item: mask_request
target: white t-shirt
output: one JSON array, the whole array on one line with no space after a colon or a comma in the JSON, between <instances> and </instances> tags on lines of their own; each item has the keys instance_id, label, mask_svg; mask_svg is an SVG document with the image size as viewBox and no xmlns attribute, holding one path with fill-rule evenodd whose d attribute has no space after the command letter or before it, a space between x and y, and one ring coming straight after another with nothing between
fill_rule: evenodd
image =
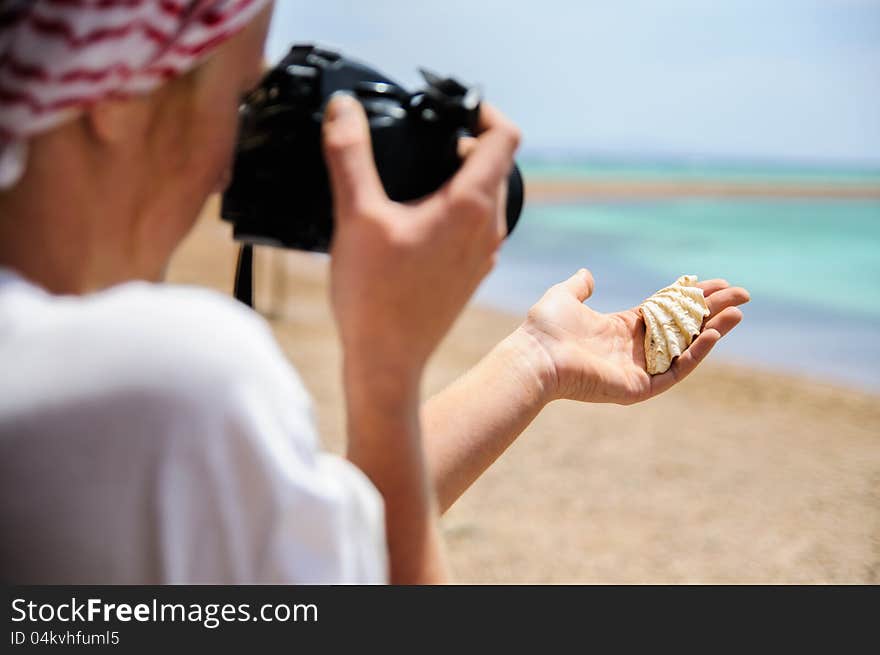
<instances>
[{"instance_id":1,"label":"white t-shirt","mask_svg":"<svg viewBox=\"0 0 880 655\"><path fill-rule=\"evenodd\" d=\"M0 580L15 583L387 583L387 560L382 499L364 474L344 459L320 451L309 396L261 317L230 298L201 289L134 282L83 297L53 296L7 270L0 273Z\"/></svg>"}]
</instances>

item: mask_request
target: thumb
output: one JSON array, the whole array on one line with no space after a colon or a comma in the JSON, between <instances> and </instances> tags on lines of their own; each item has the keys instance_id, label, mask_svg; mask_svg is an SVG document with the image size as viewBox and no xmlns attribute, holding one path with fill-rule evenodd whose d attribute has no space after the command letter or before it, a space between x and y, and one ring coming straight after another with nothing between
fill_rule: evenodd
<instances>
[{"instance_id":1,"label":"thumb","mask_svg":"<svg viewBox=\"0 0 880 655\"><path fill-rule=\"evenodd\" d=\"M576 273L566 280L560 283L560 287L577 297L580 302L583 302L591 296L594 286L594 281L591 272L585 268L581 268Z\"/></svg>"},{"instance_id":2,"label":"thumb","mask_svg":"<svg viewBox=\"0 0 880 655\"><path fill-rule=\"evenodd\" d=\"M368 121L364 110L360 103L351 95L339 93L331 97L324 114L323 127L323 150L329 173L334 205L337 211L346 214L358 208L368 207L387 198L374 162Z\"/></svg>"}]
</instances>

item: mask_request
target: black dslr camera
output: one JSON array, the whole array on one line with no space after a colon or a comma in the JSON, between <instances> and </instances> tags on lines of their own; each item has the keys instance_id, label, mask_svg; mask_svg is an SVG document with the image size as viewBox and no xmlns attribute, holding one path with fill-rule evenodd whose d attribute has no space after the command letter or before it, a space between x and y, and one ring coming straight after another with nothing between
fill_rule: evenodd
<instances>
[{"instance_id":1,"label":"black dslr camera","mask_svg":"<svg viewBox=\"0 0 880 655\"><path fill-rule=\"evenodd\" d=\"M349 91L362 103L368 116L375 160L385 191L392 200L403 201L417 199L437 190L462 164L457 152L458 137L474 133L477 125L481 96L478 90L422 70L426 88L412 93L372 68L334 52L298 43L267 75L242 106L240 130L231 183L223 197L221 216L232 223L235 239L244 242L235 294L246 301L250 284L250 244L263 244L321 252L328 251L333 229L331 191L322 153L321 130L323 112L330 97L337 91ZM509 177L507 205L508 234L515 226L523 205L523 181L516 165Z\"/></svg>"}]
</instances>

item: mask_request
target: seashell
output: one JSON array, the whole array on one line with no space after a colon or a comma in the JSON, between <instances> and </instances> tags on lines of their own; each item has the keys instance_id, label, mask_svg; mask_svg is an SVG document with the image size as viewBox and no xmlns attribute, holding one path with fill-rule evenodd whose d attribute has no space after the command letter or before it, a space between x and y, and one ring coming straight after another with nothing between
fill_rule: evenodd
<instances>
[{"instance_id":1,"label":"seashell","mask_svg":"<svg viewBox=\"0 0 880 655\"><path fill-rule=\"evenodd\" d=\"M644 344L647 372L652 375L662 373L669 369L674 358L682 354L700 332L703 320L710 313L701 288L696 287L697 276L687 275L679 277L675 283L656 292L639 306L646 327Z\"/></svg>"}]
</instances>

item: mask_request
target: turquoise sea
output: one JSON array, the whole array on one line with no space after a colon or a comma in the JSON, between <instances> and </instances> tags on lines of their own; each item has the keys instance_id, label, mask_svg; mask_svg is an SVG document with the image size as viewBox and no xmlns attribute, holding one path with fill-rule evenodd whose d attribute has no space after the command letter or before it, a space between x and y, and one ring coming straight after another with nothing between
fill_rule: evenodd
<instances>
[{"instance_id":1,"label":"turquoise sea","mask_svg":"<svg viewBox=\"0 0 880 655\"><path fill-rule=\"evenodd\" d=\"M716 348L714 358L796 373L880 391L880 201L801 198L677 198L673 199L604 201L576 203L527 203L519 226L504 246L498 266L479 290L478 299L485 303L516 312L525 311L546 288L583 266L591 269L597 284L589 304L600 311L613 311L638 304L642 298L684 274L696 274L702 279L721 277L748 288L752 295L743 324ZM526 176L589 177L607 179L679 179L773 181L791 183L880 184L880 171L818 171L811 169L750 169L743 167L600 166L546 164L524 168Z\"/></svg>"}]
</instances>

